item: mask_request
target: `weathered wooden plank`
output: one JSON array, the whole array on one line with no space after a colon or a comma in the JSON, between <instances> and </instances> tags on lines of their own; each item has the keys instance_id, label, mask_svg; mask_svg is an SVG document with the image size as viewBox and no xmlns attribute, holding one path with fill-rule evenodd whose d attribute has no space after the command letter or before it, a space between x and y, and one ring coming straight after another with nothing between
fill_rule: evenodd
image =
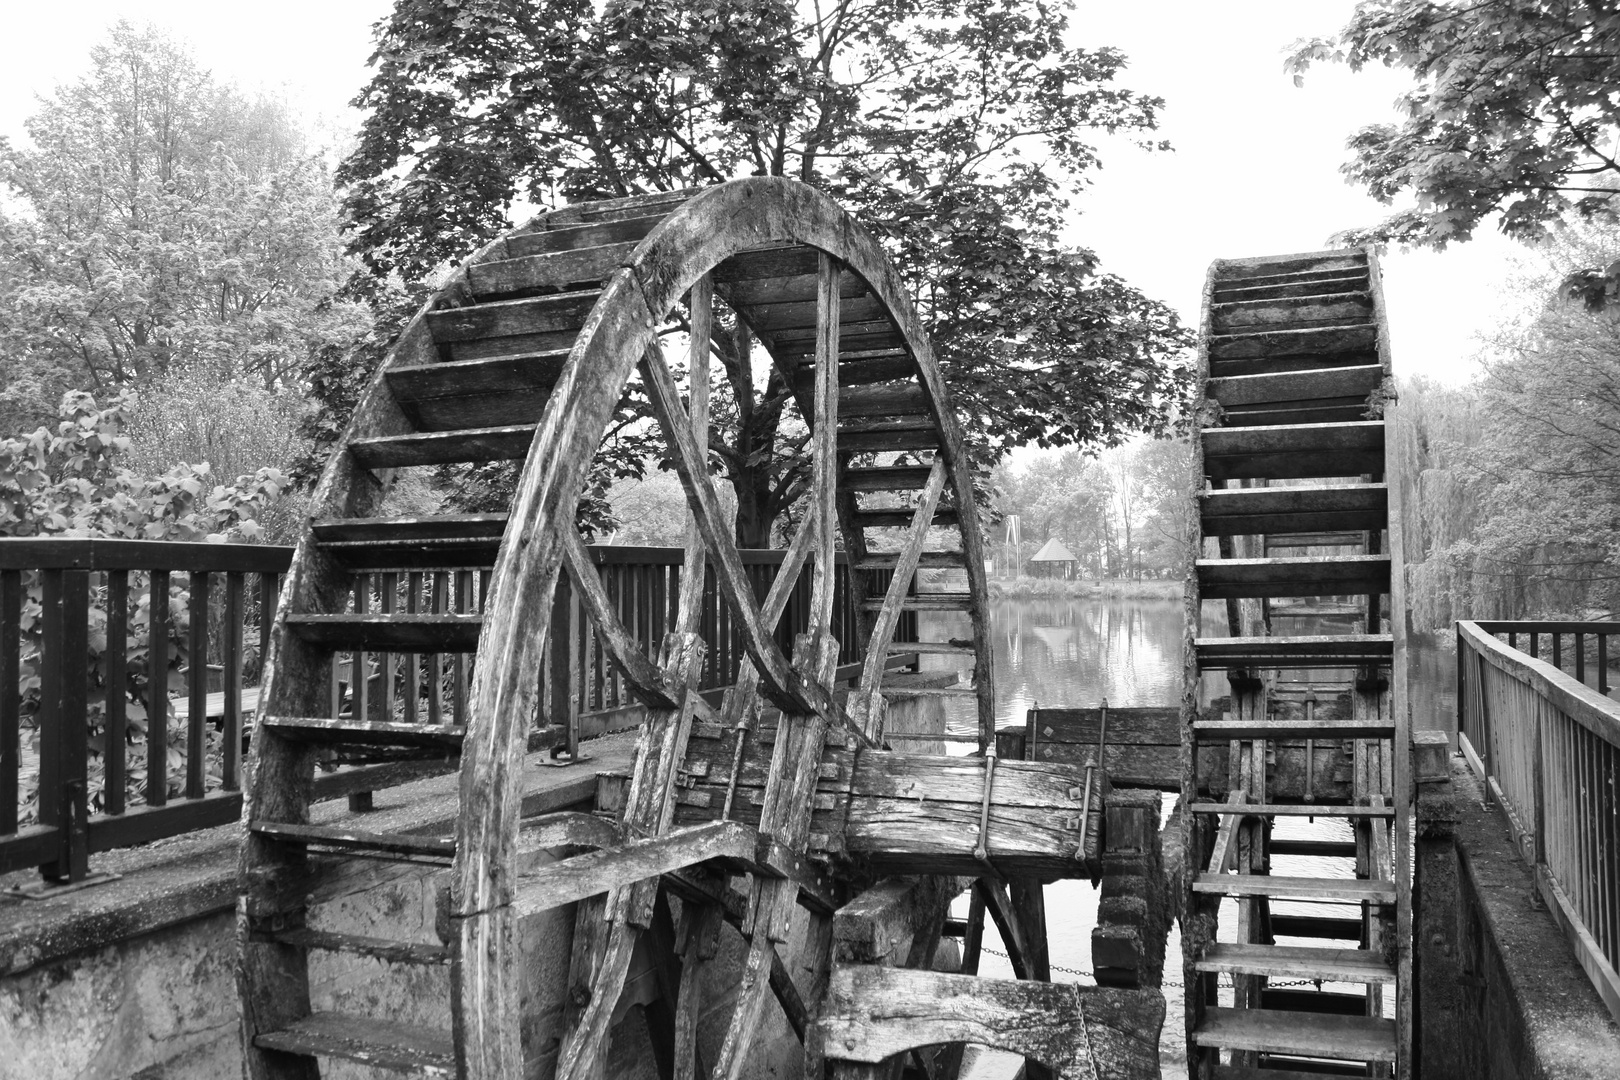
<instances>
[{"instance_id":1,"label":"weathered wooden plank","mask_svg":"<svg viewBox=\"0 0 1620 1080\"><path fill-rule=\"evenodd\" d=\"M1345 555L1280 558L1206 559L1196 562L1201 594L1205 599L1385 594L1390 588L1391 562L1387 555Z\"/></svg>"},{"instance_id":2,"label":"weathered wooden plank","mask_svg":"<svg viewBox=\"0 0 1620 1080\"><path fill-rule=\"evenodd\" d=\"M483 618L479 614L421 614L366 615L356 614L303 614L286 616L285 624L289 632L304 640L332 649L404 652L473 652L477 647Z\"/></svg>"},{"instance_id":3,"label":"weathered wooden plank","mask_svg":"<svg viewBox=\"0 0 1620 1080\"><path fill-rule=\"evenodd\" d=\"M829 1058L876 1063L918 1047L951 1042L973 1042L1037 1059L1070 1077L1096 1076L1130 1080L1159 1076L1158 1033L1164 1018L1164 999L1158 991L1127 991L1067 984L1008 981L877 966L847 966L834 969L830 990L830 1007L819 1022Z\"/></svg>"},{"instance_id":4,"label":"weathered wooden plank","mask_svg":"<svg viewBox=\"0 0 1620 1080\"><path fill-rule=\"evenodd\" d=\"M420 1025L330 1012L312 1013L280 1030L258 1034L252 1041L257 1048L310 1057L334 1057L383 1068L402 1070L425 1076L452 1076L455 1065L451 1034L424 1030Z\"/></svg>"},{"instance_id":5,"label":"weathered wooden plank","mask_svg":"<svg viewBox=\"0 0 1620 1080\"><path fill-rule=\"evenodd\" d=\"M1379 903L1393 903L1396 896L1393 882L1356 879L1311 878L1270 875L1223 875L1201 874L1193 882L1194 891L1232 896L1264 896L1342 902L1369 901Z\"/></svg>"},{"instance_id":6,"label":"weathered wooden plank","mask_svg":"<svg viewBox=\"0 0 1620 1080\"><path fill-rule=\"evenodd\" d=\"M455 725L435 726L405 723L360 721L349 719L337 719L266 716L263 722L265 727L288 739L324 745L417 746L458 753L465 731L464 727Z\"/></svg>"},{"instance_id":7,"label":"weathered wooden plank","mask_svg":"<svg viewBox=\"0 0 1620 1080\"><path fill-rule=\"evenodd\" d=\"M1255 357L1303 356L1315 357L1368 352L1375 348L1377 339L1376 327L1368 324L1308 328L1295 330L1266 330L1255 332L1237 332L1209 337L1208 351L1212 361Z\"/></svg>"},{"instance_id":8,"label":"weathered wooden plank","mask_svg":"<svg viewBox=\"0 0 1620 1080\"><path fill-rule=\"evenodd\" d=\"M561 349L546 353L463 360L389 369L387 376L389 385L402 408L412 417L419 431L429 432L536 424L562 369L567 353Z\"/></svg>"},{"instance_id":9,"label":"weathered wooden plank","mask_svg":"<svg viewBox=\"0 0 1620 1080\"><path fill-rule=\"evenodd\" d=\"M639 236L632 240L600 243L483 262L467 266L468 286L473 296L481 300L500 299L539 289L602 283L624 264L635 247ZM602 228L598 226L595 237L573 229L508 238L508 248L515 244L521 249L532 245L534 237L550 237L557 243L559 232L574 232L568 240L602 239ZM620 234L634 233L647 223L656 224L662 217L652 217L616 224Z\"/></svg>"},{"instance_id":10,"label":"weathered wooden plank","mask_svg":"<svg viewBox=\"0 0 1620 1080\"><path fill-rule=\"evenodd\" d=\"M357 955L390 963L421 965L442 965L450 963L449 951L444 945L433 943L405 942L381 938L313 929L292 929L259 934L264 940L306 949L313 949Z\"/></svg>"},{"instance_id":11,"label":"weathered wooden plank","mask_svg":"<svg viewBox=\"0 0 1620 1080\"><path fill-rule=\"evenodd\" d=\"M1203 1046L1359 1061L1393 1061L1395 1057L1395 1028L1393 1020L1370 1017L1351 1017L1267 1009L1239 1009L1211 1007L1193 1037L1198 1045Z\"/></svg>"},{"instance_id":12,"label":"weathered wooden plank","mask_svg":"<svg viewBox=\"0 0 1620 1080\"><path fill-rule=\"evenodd\" d=\"M1227 408L1283 402L1303 402L1315 399L1350 399L1362 402L1382 385L1385 372L1380 364L1359 365L1209 379L1206 384L1206 395Z\"/></svg>"},{"instance_id":13,"label":"weathered wooden plank","mask_svg":"<svg viewBox=\"0 0 1620 1080\"><path fill-rule=\"evenodd\" d=\"M1354 529L1382 530L1388 518L1388 486L1383 483L1323 486L1258 487L1207 491L1200 496L1200 511L1203 531L1206 536L1273 534Z\"/></svg>"},{"instance_id":14,"label":"weathered wooden plank","mask_svg":"<svg viewBox=\"0 0 1620 1080\"><path fill-rule=\"evenodd\" d=\"M1368 292L1351 292L1324 296L1274 297L1219 301L1213 307L1212 327L1217 334L1239 333L1263 329L1274 330L1348 326L1372 319L1373 299Z\"/></svg>"},{"instance_id":15,"label":"weathered wooden plank","mask_svg":"<svg viewBox=\"0 0 1620 1080\"><path fill-rule=\"evenodd\" d=\"M519 880L514 905L518 918L522 919L592 896L713 860L751 860L755 851L756 831L733 820L706 823L545 864Z\"/></svg>"},{"instance_id":16,"label":"weathered wooden plank","mask_svg":"<svg viewBox=\"0 0 1620 1080\"><path fill-rule=\"evenodd\" d=\"M505 241L505 254L513 259L559 252L595 249L610 245L628 244L631 248L667 217L666 212L643 213L627 218L538 229L509 236Z\"/></svg>"},{"instance_id":17,"label":"weathered wooden plank","mask_svg":"<svg viewBox=\"0 0 1620 1080\"><path fill-rule=\"evenodd\" d=\"M842 302L838 288L840 266L831 256L823 252L818 259L818 279L815 318L816 340L815 352L816 374L811 442L811 483L805 513L816 518L817 538L808 629L814 634L830 634L836 577L835 547L839 525L836 501L838 472L837 437L841 403L837 375Z\"/></svg>"},{"instance_id":18,"label":"weathered wooden plank","mask_svg":"<svg viewBox=\"0 0 1620 1080\"><path fill-rule=\"evenodd\" d=\"M1296 274L1237 279L1217 284L1213 297L1215 303L1292 296L1319 296L1366 290L1369 286L1369 276L1364 269L1359 271L1337 270L1315 271Z\"/></svg>"},{"instance_id":19,"label":"weathered wooden plank","mask_svg":"<svg viewBox=\"0 0 1620 1080\"><path fill-rule=\"evenodd\" d=\"M522 459L527 453L537 428L532 424L394 435L350 440L346 445L357 467L373 471L444 464Z\"/></svg>"},{"instance_id":20,"label":"weathered wooden plank","mask_svg":"<svg viewBox=\"0 0 1620 1080\"><path fill-rule=\"evenodd\" d=\"M455 853L454 838L395 833L386 833L332 826L285 823L255 822L250 827L250 832L257 836L285 843L353 854L403 858L434 862L447 862Z\"/></svg>"},{"instance_id":21,"label":"weathered wooden plank","mask_svg":"<svg viewBox=\"0 0 1620 1080\"><path fill-rule=\"evenodd\" d=\"M435 341L441 344L543 333L578 330L603 293L598 288L532 298L493 302L433 311L428 316L428 323Z\"/></svg>"},{"instance_id":22,"label":"weathered wooden plank","mask_svg":"<svg viewBox=\"0 0 1620 1080\"><path fill-rule=\"evenodd\" d=\"M1210 945L1194 965L1199 970L1295 979L1299 978L1332 981L1394 983L1394 971L1381 953L1368 950L1216 942Z\"/></svg>"}]
</instances>

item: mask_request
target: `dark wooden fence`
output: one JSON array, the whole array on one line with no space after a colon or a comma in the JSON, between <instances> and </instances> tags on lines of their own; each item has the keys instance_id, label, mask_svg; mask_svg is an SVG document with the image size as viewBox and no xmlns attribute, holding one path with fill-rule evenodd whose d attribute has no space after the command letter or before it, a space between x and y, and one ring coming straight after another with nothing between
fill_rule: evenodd
<instances>
[{"instance_id":1,"label":"dark wooden fence","mask_svg":"<svg viewBox=\"0 0 1620 1080\"><path fill-rule=\"evenodd\" d=\"M290 547L46 538L0 540L0 873L37 866L48 881L73 882L86 878L91 854L234 821L239 814L244 731L257 705L259 669ZM579 739L639 723L639 711L565 577L555 602L553 642L538 676L543 709L535 724L565 725L569 738L561 753L576 756ZM433 724L464 722L472 660L462 655L348 653L336 656L331 675L330 714ZM652 655L674 620L683 550L601 546L590 549L621 620ZM357 574L349 607L366 612L478 612L490 584L487 571L450 570ZM710 576L705 593L701 633L711 646L702 687L713 691L733 683L745 650ZM356 796L448 767L441 762L344 767L317 776L318 797ZM856 619L847 570L840 559L833 630L843 645L841 678L858 670ZM776 630L785 652L808 619L810 581L803 575ZM765 596L782 560L782 552L750 550L741 556L758 595ZM896 640L915 640L915 615L907 615Z\"/></svg>"},{"instance_id":2,"label":"dark wooden fence","mask_svg":"<svg viewBox=\"0 0 1620 1080\"><path fill-rule=\"evenodd\" d=\"M1520 854L1533 866L1539 891L1565 931L1577 957L1616 1018L1620 1019L1620 838L1620 703L1606 697L1608 638L1620 632L1618 623L1457 623L1457 688L1460 744L1468 761L1507 814ZM1584 653L1590 645L1595 655L1589 666Z\"/></svg>"},{"instance_id":3,"label":"dark wooden fence","mask_svg":"<svg viewBox=\"0 0 1620 1080\"><path fill-rule=\"evenodd\" d=\"M245 705L245 660L257 665L291 549L260 546L97 539L0 539L0 872L33 865L52 881L83 880L91 854L233 820L239 811ZM243 637L251 627L257 640L250 654Z\"/></svg>"}]
</instances>

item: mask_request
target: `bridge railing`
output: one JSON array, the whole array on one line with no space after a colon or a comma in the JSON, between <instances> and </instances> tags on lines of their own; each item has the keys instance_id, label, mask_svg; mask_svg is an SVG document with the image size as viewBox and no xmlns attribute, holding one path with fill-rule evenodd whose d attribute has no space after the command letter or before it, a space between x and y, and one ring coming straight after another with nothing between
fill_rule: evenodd
<instances>
[{"instance_id":1,"label":"bridge railing","mask_svg":"<svg viewBox=\"0 0 1620 1080\"><path fill-rule=\"evenodd\" d=\"M88 876L90 855L234 821L240 813L244 737L258 704L260 669L291 547L68 538L0 538L0 874L37 866L47 881L75 883ZM567 728L562 754L577 755L579 739L639 723L640 712L566 577L555 597L553 643L538 674L542 722ZM463 721L471 673L470 658L447 655L343 653L332 663L330 714L434 723ZM594 546L591 553L621 621L652 655L674 622L683 549ZM485 571L357 574L349 605L358 610L478 611L489 583ZM734 683L745 649L710 577L702 608L701 634L712 644L701 687L712 692ZM317 797L359 796L445 768L445 763L407 762L346 767L316 775ZM840 678L852 677L858 666L856 620L847 567L840 557L833 630L843 645ZM808 622L810 581L802 577L776 630L785 651ZM741 558L759 596L767 592L784 554L775 550L744 550ZM895 640L915 640L915 615L906 615Z\"/></svg>"},{"instance_id":2,"label":"bridge railing","mask_svg":"<svg viewBox=\"0 0 1620 1080\"><path fill-rule=\"evenodd\" d=\"M1457 688L1460 744L1471 765L1506 812L1520 853L1533 867L1539 891L1564 930L1579 961L1615 1016L1620 1019L1620 850L1620 704L1569 672L1516 646L1573 634L1597 642L1605 663L1594 665L1597 686L1606 686L1607 637L1620 632L1620 623L1457 623Z\"/></svg>"}]
</instances>

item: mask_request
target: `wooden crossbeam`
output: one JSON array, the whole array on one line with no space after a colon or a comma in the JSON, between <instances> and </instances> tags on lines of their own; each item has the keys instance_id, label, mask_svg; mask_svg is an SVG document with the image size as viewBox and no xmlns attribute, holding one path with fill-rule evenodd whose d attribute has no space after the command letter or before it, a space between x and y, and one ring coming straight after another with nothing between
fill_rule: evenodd
<instances>
[{"instance_id":1,"label":"wooden crossbeam","mask_svg":"<svg viewBox=\"0 0 1620 1080\"><path fill-rule=\"evenodd\" d=\"M917 1047L964 1041L1024 1055L1053 1067L1063 1076L1074 1078L1106 1077L1110 1080L1145 1080L1159 1077L1158 1035L1166 1008L1159 990L1123 990L1059 983L999 980L890 967L852 965L835 968L829 990L829 1009L817 1024L829 1058L877 1064Z\"/></svg>"}]
</instances>

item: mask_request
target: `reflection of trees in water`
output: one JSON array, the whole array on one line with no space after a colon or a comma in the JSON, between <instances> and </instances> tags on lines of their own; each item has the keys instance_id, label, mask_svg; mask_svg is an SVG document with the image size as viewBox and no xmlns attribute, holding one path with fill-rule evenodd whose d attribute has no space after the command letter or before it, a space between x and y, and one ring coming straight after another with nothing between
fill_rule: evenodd
<instances>
[{"instance_id":1,"label":"reflection of trees in water","mask_svg":"<svg viewBox=\"0 0 1620 1080\"><path fill-rule=\"evenodd\" d=\"M1180 698L1182 632L1180 605L1170 602L1116 601L1098 599L1064 603L1042 602L998 604L993 609L999 712L1004 720L1021 720L1024 708L1036 702L1051 706L1092 706L1104 698L1119 706L1170 705Z\"/></svg>"}]
</instances>

